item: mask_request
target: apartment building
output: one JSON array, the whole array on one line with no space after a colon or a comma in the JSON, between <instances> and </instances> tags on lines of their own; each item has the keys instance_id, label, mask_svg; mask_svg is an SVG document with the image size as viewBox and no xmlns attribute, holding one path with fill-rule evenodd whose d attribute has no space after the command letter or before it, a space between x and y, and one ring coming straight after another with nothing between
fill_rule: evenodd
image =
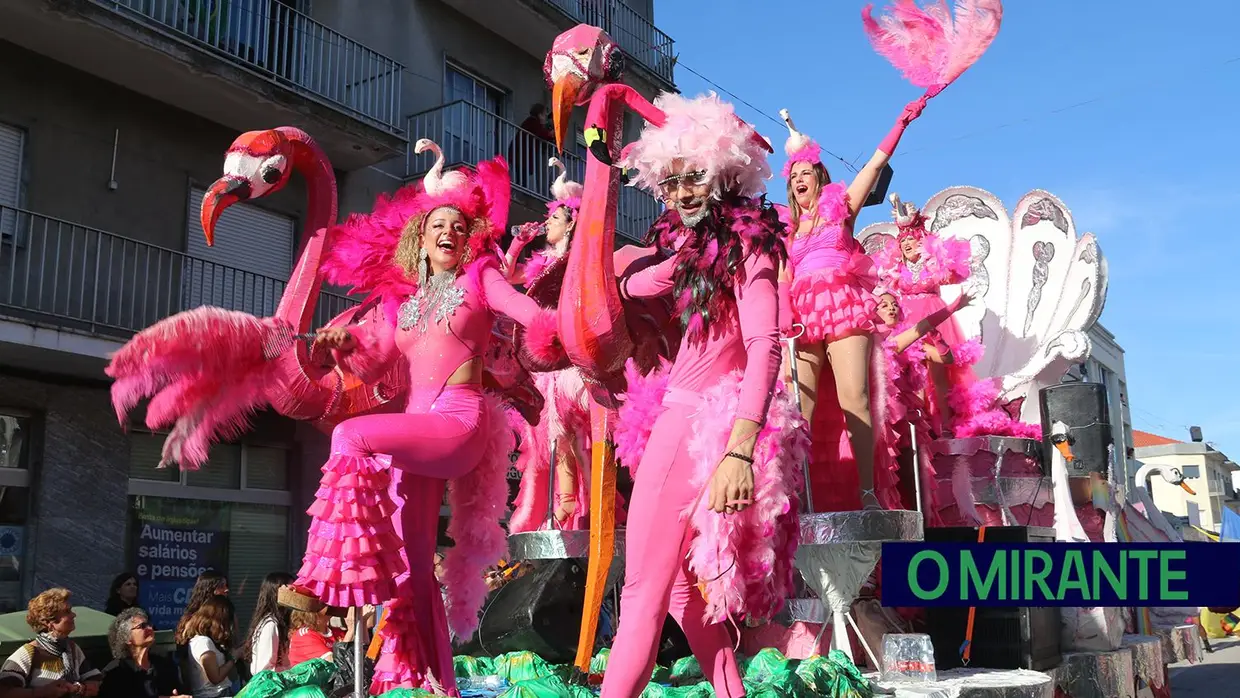
<instances>
[{"instance_id":1,"label":"apartment building","mask_svg":"<svg viewBox=\"0 0 1240 698\"><path fill-rule=\"evenodd\" d=\"M141 414L119 429L102 371L108 356L136 331L179 311L207 304L269 316L284 289L307 213L306 189L297 178L279 194L229 209L220 221L215 247L207 248L197 221L203 192L221 173L224 151L241 131L291 124L310 132L323 147L336 171L342 213L368 210L375 196L421 177L432 161L410 153L410 143L425 136L442 144L451 167L502 154L513 160L514 222L544 213L552 173L545 165L555 147L519 127L533 103L550 103L542 78L542 57L556 34L580 22L604 26L626 52L629 82L646 95L673 88L673 42L654 25L652 0L372 0L363 4L337 0L21 0L0 7L0 208L0 613L19 608L30 595L53 584L69 586L83 605L102 607L112 576L126 569L139 573L145 605L161 628L173 621L193 575L208 565L227 571L240 609L247 610L264 573L296 565L304 542L304 516L326 448L325 436L273 414L262 414L246 438L215 448L209 466L194 472L156 468L163 435L146 432ZM621 203L618 229L628 237L640 236L659 211L657 201L630 189ZM320 325L352 304L340 294L324 293L315 318ZM563 154L573 177L584 174L581 146Z\"/></svg>"},{"instance_id":2,"label":"apartment building","mask_svg":"<svg viewBox=\"0 0 1240 698\"><path fill-rule=\"evenodd\" d=\"M1235 488L1235 479L1240 472L1240 466L1204 440L1200 429L1192 428L1188 442L1142 431L1135 432L1135 457L1139 465L1152 465L1178 469L1195 493L1190 494L1179 486L1172 485L1157 473L1149 477L1147 488L1154 505L1182 527L1190 525L1218 534L1221 530L1224 509L1240 512L1240 497Z\"/></svg>"}]
</instances>

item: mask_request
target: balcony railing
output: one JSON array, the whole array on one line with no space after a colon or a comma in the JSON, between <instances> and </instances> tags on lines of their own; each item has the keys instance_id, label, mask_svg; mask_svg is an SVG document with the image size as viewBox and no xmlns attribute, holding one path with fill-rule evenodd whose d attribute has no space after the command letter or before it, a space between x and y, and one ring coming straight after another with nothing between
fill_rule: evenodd
<instances>
[{"instance_id":1,"label":"balcony railing","mask_svg":"<svg viewBox=\"0 0 1240 698\"><path fill-rule=\"evenodd\" d=\"M373 126L395 134L401 134L400 104L403 65L350 39L287 6L268 0L91 0L98 5L200 45L230 61L256 71L279 84L323 102Z\"/></svg>"},{"instance_id":2,"label":"balcony railing","mask_svg":"<svg viewBox=\"0 0 1240 698\"><path fill-rule=\"evenodd\" d=\"M602 28L616 41L623 51L669 84L674 86L674 68L675 64L674 41L650 22L620 0L543 0L577 22Z\"/></svg>"},{"instance_id":3,"label":"balcony railing","mask_svg":"<svg viewBox=\"0 0 1240 698\"><path fill-rule=\"evenodd\" d=\"M407 129L411 142L424 137L433 139L442 147L447 166L470 165L502 153L508 160L513 188L546 201L550 200L549 187L559 171L548 166L548 160L555 155L566 163L569 179L584 183L585 161L581 155L568 152L559 153L554 144L521 128L516 124L466 101L457 101L409 117ZM620 193L617 226L618 233L634 242L643 239L652 223L662 212L662 205L644 191L624 186ZM429 155L414 155L412 147L407 152L406 173L409 178L423 175L433 163Z\"/></svg>"},{"instance_id":4,"label":"balcony railing","mask_svg":"<svg viewBox=\"0 0 1240 698\"><path fill-rule=\"evenodd\" d=\"M25 210L0 206L0 314L16 319L47 324L85 334L123 339L166 317L204 304L248 313L261 317L273 315L287 281L252 273ZM323 293L316 308L315 328L322 325L357 302L341 295Z\"/></svg>"}]
</instances>

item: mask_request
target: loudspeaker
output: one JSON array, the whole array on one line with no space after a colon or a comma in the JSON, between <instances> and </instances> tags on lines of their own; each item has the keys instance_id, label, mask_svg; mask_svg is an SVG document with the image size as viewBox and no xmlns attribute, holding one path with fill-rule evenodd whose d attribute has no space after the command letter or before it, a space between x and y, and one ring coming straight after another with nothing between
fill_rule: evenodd
<instances>
[{"instance_id":1,"label":"loudspeaker","mask_svg":"<svg viewBox=\"0 0 1240 698\"><path fill-rule=\"evenodd\" d=\"M535 570L500 587L488 602L474 644L477 649L490 656L521 650L533 651L552 664L569 663L575 658L584 599L586 570L579 560L551 560L540 562Z\"/></svg>"},{"instance_id":2,"label":"loudspeaker","mask_svg":"<svg viewBox=\"0 0 1240 698\"><path fill-rule=\"evenodd\" d=\"M879 176L876 180L862 207L868 207L888 203L887 198L887 194L894 172L889 163L880 170Z\"/></svg>"},{"instance_id":3,"label":"loudspeaker","mask_svg":"<svg viewBox=\"0 0 1240 698\"><path fill-rule=\"evenodd\" d=\"M1112 433L1105 385L1098 383L1074 382L1045 387L1039 393L1043 445L1049 458L1058 437L1054 434L1054 423L1059 422L1067 426L1067 438L1074 460L1067 464L1069 477L1088 477L1090 473L1098 473L1104 476L1109 472L1109 450L1112 443Z\"/></svg>"}]
</instances>

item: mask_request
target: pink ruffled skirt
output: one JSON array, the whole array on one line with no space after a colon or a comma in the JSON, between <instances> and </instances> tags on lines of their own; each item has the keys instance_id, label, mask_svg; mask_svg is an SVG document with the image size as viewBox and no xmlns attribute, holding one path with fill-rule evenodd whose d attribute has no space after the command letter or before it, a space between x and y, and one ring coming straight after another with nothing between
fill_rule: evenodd
<instances>
[{"instance_id":1,"label":"pink ruffled skirt","mask_svg":"<svg viewBox=\"0 0 1240 698\"><path fill-rule=\"evenodd\" d=\"M807 342L834 341L851 336L872 333L875 328L875 312L878 300L872 295L878 279L873 261L868 255L858 252L851 255L846 266L827 268L799 274L793 281L790 289L791 303L794 314L794 321L806 327L801 341Z\"/></svg>"}]
</instances>

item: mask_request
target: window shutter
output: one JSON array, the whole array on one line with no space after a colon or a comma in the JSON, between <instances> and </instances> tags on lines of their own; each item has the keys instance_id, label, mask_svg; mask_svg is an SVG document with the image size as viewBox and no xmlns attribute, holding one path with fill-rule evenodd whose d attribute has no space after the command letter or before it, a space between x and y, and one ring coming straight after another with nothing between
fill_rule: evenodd
<instances>
[{"instance_id":1,"label":"window shutter","mask_svg":"<svg viewBox=\"0 0 1240 698\"><path fill-rule=\"evenodd\" d=\"M288 490L288 451L283 449L252 446L246 446L246 489Z\"/></svg>"},{"instance_id":2,"label":"window shutter","mask_svg":"<svg viewBox=\"0 0 1240 698\"><path fill-rule=\"evenodd\" d=\"M24 134L22 130L0 124L0 206L14 208L19 205ZM0 237L11 240L15 230L17 216L15 211L0 208Z\"/></svg>"},{"instance_id":3,"label":"window shutter","mask_svg":"<svg viewBox=\"0 0 1240 698\"><path fill-rule=\"evenodd\" d=\"M179 470L174 466L161 469L157 468L161 458L164 435L135 432L130 434L130 457L129 474L131 478L135 479L165 482L179 482Z\"/></svg>"},{"instance_id":4,"label":"window shutter","mask_svg":"<svg viewBox=\"0 0 1240 698\"><path fill-rule=\"evenodd\" d=\"M271 572L296 572L290 568L288 550L288 507L266 505L232 504L227 571L231 596L237 612L239 631L243 633L248 629L263 579Z\"/></svg>"},{"instance_id":5,"label":"window shutter","mask_svg":"<svg viewBox=\"0 0 1240 698\"><path fill-rule=\"evenodd\" d=\"M261 317L272 316L291 271L294 239L294 220L249 204L236 204L223 213L217 224L214 247L208 247L200 224L200 214L205 191L194 187L190 193L186 252L192 258L186 261L189 268L185 270L187 308L208 305L247 312Z\"/></svg>"},{"instance_id":6,"label":"window shutter","mask_svg":"<svg viewBox=\"0 0 1240 698\"><path fill-rule=\"evenodd\" d=\"M240 461L241 457L241 446L236 444L215 444L210 449L208 461L197 470L187 471L186 484L190 486L237 490L241 487Z\"/></svg>"}]
</instances>

